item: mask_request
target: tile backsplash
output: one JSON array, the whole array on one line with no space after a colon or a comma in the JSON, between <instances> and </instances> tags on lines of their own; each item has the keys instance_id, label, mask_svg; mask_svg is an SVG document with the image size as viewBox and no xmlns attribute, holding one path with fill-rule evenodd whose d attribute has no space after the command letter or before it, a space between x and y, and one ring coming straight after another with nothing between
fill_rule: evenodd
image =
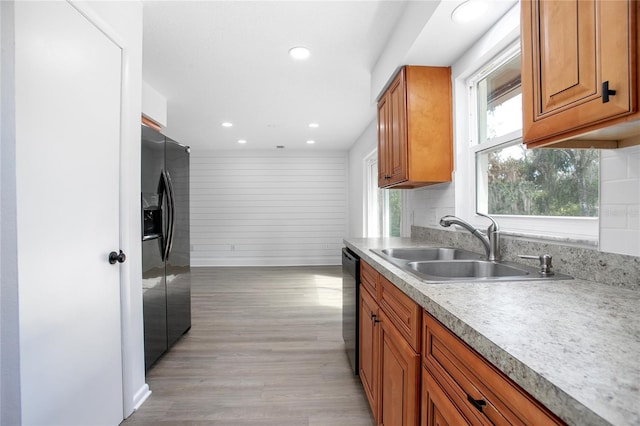
<instances>
[{"instance_id":1,"label":"tile backsplash","mask_svg":"<svg viewBox=\"0 0 640 426\"><path fill-rule=\"evenodd\" d=\"M582 247L578 247L556 243L535 241L503 235L501 239L501 253L504 260L530 264L537 267L537 261L517 258L519 254L530 255L550 254L553 258L554 270L581 279L598 282L603 284L640 291L640 257L606 252ZM411 226L411 237L426 240L447 246L467 249L480 253L484 253L484 249L477 239L466 231L456 231L427 227Z\"/></svg>"},{"instance_id":2,"label":"tile backsplash","mask_svg":"<svg viewBox=\"0 0 640 426\"><path fill-rule=\"evenodd\" d=\"M603 150L601 154L600 207L600 251L640 256L640 145L616 150Z\"/></svg>"}]
</instances>

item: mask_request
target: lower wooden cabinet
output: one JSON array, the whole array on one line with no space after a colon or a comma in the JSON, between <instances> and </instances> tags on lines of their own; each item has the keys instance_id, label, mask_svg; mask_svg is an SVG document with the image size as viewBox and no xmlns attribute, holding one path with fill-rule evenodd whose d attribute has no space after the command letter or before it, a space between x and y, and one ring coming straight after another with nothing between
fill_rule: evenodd
<instances>
[{"instance_id":1,"label":"lower wooden cabinet","mask_svg":"<svg viewBox=\"0 0 640 426\"><path fill-rule=\"evenodd\" d=\"M443 407L447 405L446 399L456 407L458 414L466 419L466 424L507 425L563 425L564 423L546 409L511 380L467 345L430 315L426 311L423 315L423 345L422 356L424 367L434 383L423 384L423 391L442 396L437 400ZM423 425L434 425L434 416L423 412ZM444 408L438 409L443 414ZM430 403L426 401L427 409Z\"/></svg>"},{"instance_id":2,"label":"lower wooden cabinet","mask_svg":"<svg viewBox=\"0 0 640 426\"><path fill-rule=\"evenodd\" d=\"M369 285L361 284L359 306L359 353L360 377L377 425L393 426L528 425L561 425L565 424L515 383L445 327L372 267L361 261L368 274Z\"/></svg>"},{"instance_id":3,"label":"lower wooden cabinet","mask_svg":"<svg viewBox=\"0 0 640 426\"><path fill-rule=\"evenodd\" d=\"M421 318L414 319L413 312L421 312L416 304L394 286L393 298L397 303L385 304L391 313L380 308L380 301L375 299L366 286L361 286L359 306L360 324L360 346L359 351L360 377L377 425L396 426L415 426L419 424L420 378L420 354L404 336L419 335L419 323ZM391 283L383 277L379 277L383 288L390 289ZM399 321L407 325L401 332L395 325Z\"/></svg>"},{"instance_id":4,"label":"lower wooden cabinet","mask_svg":"<svg viewBox=\"0 0 640 426\"><path fill-rule=\"evenodd\" d=\"M415 352L394 326L382 310L380 316L380 347L380 402L378 424L391 426L395 425L402 426L417 425L419 417L419 376L420 354Z\"/></svg>"},{"instance_id":5,"label":"lower wooden cabinet","mask_svg":"<svg viewBox=\"0 0 640 426\"><path fill-rule=\"evenodd\" d=\"M483 424L483 422L475 416L464 417L458 406L450 399L424 365L422 371L422 399L421 408L422 414L421 419L421 426L455 426Z\"/></svg>"},{"instance_id":6,"label":"lower wooden cabinet","mask_svg":"<svg viewBox=\"0 0 640 426\"><path fill-rule=\"evenodd\" d=\"M379 323L377 319L379 310L378 305L362 283L361 285L359 305L359 322L360 326L359 333L359 375L372 411L375 417L378 410L378 402L379 388L378 381L379 371L378 367L379 363Z\"/></svg>"}]
</instances>

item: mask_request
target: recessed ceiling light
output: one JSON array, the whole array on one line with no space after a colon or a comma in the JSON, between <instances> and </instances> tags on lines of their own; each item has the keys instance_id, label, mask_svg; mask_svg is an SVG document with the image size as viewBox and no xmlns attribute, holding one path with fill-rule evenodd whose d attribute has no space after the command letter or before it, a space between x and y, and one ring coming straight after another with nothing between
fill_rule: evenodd
<instances>
[{"instance_id":1,"label":"recessed ceiling light","mask_svg":"<svg viewBox=\"0 0 640 426\"><path fill-rule=\"evenodd\" d=\"M317 123L310 123L308 126L308 127L313 128L318 128L319 126L319 124Z\"/></svg>"},{"instance_id":2,"label":"recessed ceiling light","mask_svg":"<svg viewBox=\"0 0 640 426\"><path fill-rule=\"evenodd\" d=\"M309 144L315 144L315 141L313 140L307 140L306 143Z\"/></svg>"},{"instance_id":3,"label":"recessed ceiling light","mask_svg":"<svg viewBox=\"0 0 640 426\"><path fill-rule=\"evenodd\" d=\"M231 127L234 125L230 122L224 122L220 124L222 125L220 126L225 127Z\"/></svg>"},{"instance_id":4,"label":"recessed ceiling light","mask_svg":"<svg viewBox=\"0 0 640 426\"><path fill-rule=\"evenodd\" d=\"M237 143L242 144L246 144L247 142L246 140L242 139L241 139L237 141Z\"/></svg>"},{"instance_id":5,"label":"recessed ceiling light","mask_svg":"<svg viewBox=\"0 0 640 426\"><path fill-rule=\"evenodd\" d=\"M302 60L307 59L310 55L310 51L306 48L301 46L297 46L290 49L288 53L293 58L298 60Z\"/></svg>"},{"instance_id":6,"label":"recessed ceiling light","mask_svg":"<svg viewBox=\"0 0 640 426\"><path fill-rule=\"evenodd\" d=\"M486 12L488 8L488 4L483 0L469 0L456 7L452 13L451 18L454 22L459 23L465 23L473 21L478 19Z\"/></svg>"}]
</instances>

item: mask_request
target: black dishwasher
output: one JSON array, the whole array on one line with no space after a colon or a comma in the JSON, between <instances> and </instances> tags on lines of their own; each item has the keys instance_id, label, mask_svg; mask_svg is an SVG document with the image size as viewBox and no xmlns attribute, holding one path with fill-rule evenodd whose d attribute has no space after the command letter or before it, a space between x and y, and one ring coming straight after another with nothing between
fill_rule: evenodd
<instances>
[{"instance_id":1,"label":"black dishwasher","mask_svg":"<svg viewBox=\"0 0 640 426\"><path fill-rule=\"evenodd\" d=\"M360 273L360 258L346 247L342 249L342 261L343 291L342 295L343 303L343 312L342 333L346 351L352 368L356 376L359 372L358 358L359 356L359 318L358 311L359 295Z\"/></svg>"}]
</instances>

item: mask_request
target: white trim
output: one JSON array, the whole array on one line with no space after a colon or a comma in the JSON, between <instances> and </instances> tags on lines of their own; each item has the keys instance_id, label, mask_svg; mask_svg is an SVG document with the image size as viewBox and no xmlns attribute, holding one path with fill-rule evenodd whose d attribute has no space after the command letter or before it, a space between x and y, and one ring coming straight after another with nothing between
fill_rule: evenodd
<instances>
[{"instance_id":1,"label":"white trim","mask_svg":"<svg viewBox=\"0 0 640 426\"><path fill-rule=\"evenodd\" d=\"M137 375L144 370L143 360L138 356L143 344L141 331L136 329L136 318L132 318L131 313L135 311L131 297L133 286L131 278L134 274L133 259L138 258L132 254L138 248L129 244L139 236L139 227L132 229L130 225L131 212L141 210L139 205L132 205L131 200L139 200L138 191L131 191L135 189L129 182L131 176L140 172L135 170L133 146L139 146L139 140L134 140L131 131L134 125L139 129L139 114L131 110L131 98L138 95L133 94L134 83L131 74L132 51L125 40L92 6L90 2L79 0L68 0L66 1L116 45L121 49L121 99L120 122L120 166L119 170L120 206L120 213L119 217L120 227L119 241L121 250L128 254L129 261L120 265L121 325L121 348L123 419L129 417L147 398L151 393L142 376L143 386L136 391L138 379ZM131 123L132 117L136 117L138 121Z\"/></svg>"},{"instance_id":2,"label":"white trim","mask_svg":"<svg viewBox=\"0 0 640 426\"><path fill-rule=\"evenodd\" d=\"M364 185L363 192L365 196L363 212L363 237L378 237L381 231L378 223L371 223L371 218L377 215L378 196L377 191L377 175L374 179L372 175L372 167L376 164L375 168L377 171L377 149L375 149L363 158L363 162L364 176L363 181ZM371 185L375 183L375 188Z\"/></svg>"},{"instance_id":3,"label":"white trim","mask_svg":"<svg viewBox=\"0 0 640 426\"><path fill-rule=\"evenodd\" d=\"M115 30L90 7L86 1L80 0L67 0L68 3L90 22L101 32L122 50L126 50L126 44ZM125 69L123 65L123 70Z\"/></svg>"},{"instance_id":4,"label":"white trim","mask_svg":"<svg viewBox=\"0 0 640 426\"><path fill-rule=\"evenodd\" d=\"M339 250L336 250L336 256L304 257L291 257L285 258L263 257L224 258L191 258L191 267L237 267L260 266L310 266L323 265L332 266L341 264L341 256Z\"/></svg>"},{"instance_id":5,"label":"white trim","mask_svg":"<svg viewBox=\"0 0 640 426\"><path fill-rule=\"evenodd\" d=\"M134 394L132 408L132 413L136 411L149 397L152 393L148 385L146 383Z\"/></svg>"},{"instance_id":6,"label":"white trim","mask_svg":"<svg viewBox=\"0 0 640 426\"><path fill-rule=\"evenodd\" d=\"M410 237L411 231L411 227L413 223L413 213L409 206L409 195L407 191L401 191L401 212L400 235L402 237Z\"/></svg>"},{"instance_id":7,"label":"white trim","mask_svg":"<svg viewBox=\"0 0 640 426\"><path fill-rule=\"evenodd\" d=\"M512 9L464 55L453 66L453 72L455 140L455 214L483 230L488 224L486 219L476 215L476 153L491 149L507 141L521 138L522 134L521 130L496 138L481 144L475 144L477 130L475 110L476 97L469 87L485 76L492 67L510 57L519 49L519 4ZM529 238L560 239L564 241L568 240L591 246L597 244L599 229L598 218L519 216L507 216L497 215L502 231L508 234Z\"/></svg>"},{"instance_id":8,"label":"white trim","mask_svg":"<svg viewBox=\"0 0 640 426\"><path fill-rule=\"evenodd\" d=\"M479 153L485 151L489 151L507 142L514 141L522 138L522 128L504 135L496 137L492 139L481 144L474 144L470 147L470 151L474 154Z\"/></svg>"}]
</instances>

